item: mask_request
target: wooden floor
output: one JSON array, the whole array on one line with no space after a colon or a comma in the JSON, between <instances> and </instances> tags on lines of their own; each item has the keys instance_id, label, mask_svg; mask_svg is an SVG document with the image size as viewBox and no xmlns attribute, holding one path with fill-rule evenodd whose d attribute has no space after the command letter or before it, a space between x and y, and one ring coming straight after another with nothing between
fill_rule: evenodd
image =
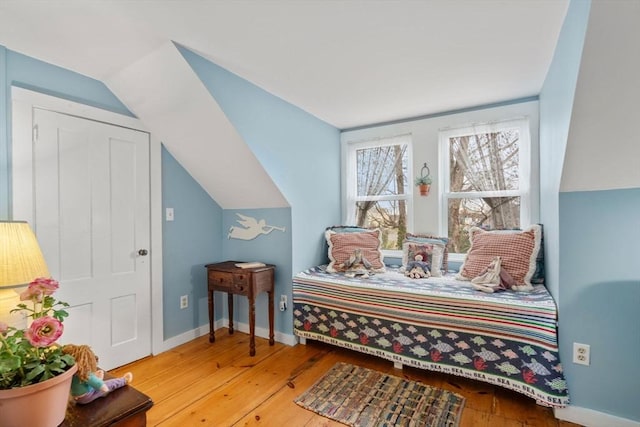
<instances>
[{"instance_id":1,"label":"wooden floor","mask_svg":"<svg viewBox=\"0 0 640 427\"><path fill-rule=\"evenodd\" d=\"M216 332L216 343L210 344L205 336L166 352L111 371L116 376L130 370L134 375L133 386L152 398L154 406L148 413L148 426L266 426L287 427L310 426L343 426L299 407L292 400L310 386L338 361L351 363L454 391L467 399L461 422L462 427L540 426L575 427L575 424L555 420L551 409L536 405L533 400L510 391L472 380L410 368L395 371L391 362L343 349L311 341L306 345L291 347L278 343L269 347L267 340L257 338L255 357L248 357L248 335L238 332L229 336L225 328Z\"/></svg>"}]
</instances>

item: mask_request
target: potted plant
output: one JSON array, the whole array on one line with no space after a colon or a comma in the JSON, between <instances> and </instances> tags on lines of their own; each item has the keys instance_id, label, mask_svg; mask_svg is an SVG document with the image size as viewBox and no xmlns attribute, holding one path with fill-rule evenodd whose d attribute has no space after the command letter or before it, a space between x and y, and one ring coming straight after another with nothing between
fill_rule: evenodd
<instances>
[{"instance_id":1,"label":"potted plant","mask_svg":"<svg viewBox=\"0 0 640 427\"><path fill-rule=\"evenodd\" d=\"M422 176L416 177L415 181L415 185L419 187L420 195L422 196L426 196L429 194L431 183L432 185L432 180L430 176L426 175L427 176Z\"/></svg>"},{"instance_id":2,"label":"potted plant","mask_svg":"<svg viewBox=\"0 0 640 427\"><path fill-rule=\"evenodd\" d=\"M58 282L49 278L38 278L29 284L28 288L20 294L21 303L11 313L20 312L26 315L29 325L24 329L15 328L0 321L0 405L2 409L2 426L57 426L64 421L72 377L77 369L74 358L62 352L62 347L56 343L63 333L63 322L68 313L64 310L69 304L57 300L52 296L59 286Z\"/></svg>"}]
</instances>

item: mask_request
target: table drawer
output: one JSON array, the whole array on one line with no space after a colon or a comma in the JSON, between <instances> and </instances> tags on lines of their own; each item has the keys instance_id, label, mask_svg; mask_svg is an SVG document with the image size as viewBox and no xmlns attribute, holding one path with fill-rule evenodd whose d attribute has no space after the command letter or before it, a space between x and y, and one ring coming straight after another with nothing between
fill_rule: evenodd
<instances>
[{"instance_id":1,"label":"table drawer","mask_svg":"<svg viewBox=\"0 0 640 427\"><path fill-rule=\"evenodd\" d=\"M249 287L248 283L234 283L232 286L232 292L237 294L246 295L249 293Z\"/></svg>"},{"instance_id":2,"label":"table drawer","mask_svg":"<svg viewBox=\"0 0 640 427\"><path fill-rule=\"evenodd\" d=\"M234 285L244 285L244 286L248 285L249 281L249 274L239 273L234 273L233 276L233 281Z\"/></svg>"},{"instance_id":3,"label":"table drawer","mask_svg":"<svg viewBox=\"0 0 640 427\"><path fill-rule=\"evenodd\" d=\"M234 274L230 273L215 271L209 271L208 276L209 284L214 285L217 287L222 287L231 289L234 284Z\"/></svg>"}]
</instances>

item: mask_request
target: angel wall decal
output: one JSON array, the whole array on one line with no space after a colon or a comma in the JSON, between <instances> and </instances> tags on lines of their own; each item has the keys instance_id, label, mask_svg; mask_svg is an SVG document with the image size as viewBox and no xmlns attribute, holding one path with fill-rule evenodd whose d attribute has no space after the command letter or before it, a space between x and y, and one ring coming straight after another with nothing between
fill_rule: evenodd
<instances>
[{"instance_id":1,"label":"angel wall decal","mask_svg":"<svg viewBox=\"0 0 640 427\"><path fill-rule=\"evenodd\" d=\"M235 214L240 218L236 221L243 226L242 227L236 226L231 226L228 233L228 239L235 238L233 239L250 240L254 239L262 234L268 234L275 230L285 232L285 227L282 227L267 225L264 219L258 221L255 218L246 216L239 213Z\"/></svg>"}]
</instances>

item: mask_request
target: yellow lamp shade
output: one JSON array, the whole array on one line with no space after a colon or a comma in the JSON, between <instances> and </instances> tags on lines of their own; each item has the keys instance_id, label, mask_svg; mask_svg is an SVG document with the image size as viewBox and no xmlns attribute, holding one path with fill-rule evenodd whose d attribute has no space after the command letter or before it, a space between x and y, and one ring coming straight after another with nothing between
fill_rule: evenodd
<instances>
[{"instance_id":1,"label":"yellow lamp shade","mask_svg":"<svg viewBox=\"0 0 640 427\"><path fill-rule=\"evenodd\" d=\"M25 286L38 277L49 277L50 275L43 256L36 238L28 223L23 221L0 221L0 288L12 288Z\"/></svg>"}]
</instances>

